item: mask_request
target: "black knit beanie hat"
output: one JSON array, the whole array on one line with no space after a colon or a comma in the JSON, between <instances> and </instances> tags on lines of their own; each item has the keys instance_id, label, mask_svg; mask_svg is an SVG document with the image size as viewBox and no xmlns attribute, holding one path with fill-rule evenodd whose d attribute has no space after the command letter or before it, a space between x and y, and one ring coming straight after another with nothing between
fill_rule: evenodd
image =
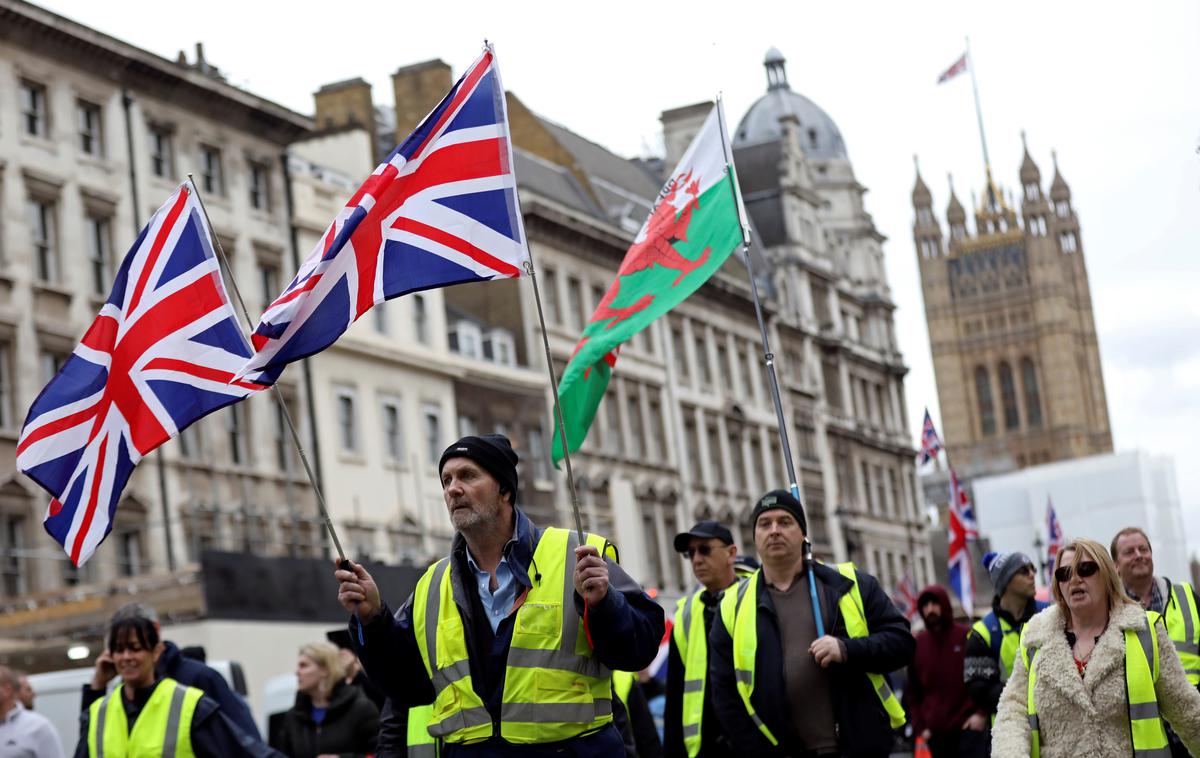
<instances>
[{"instance_id":1,"label":"black knit beanie hat","mask_svg":"<svg viewBox=\"0 0 1200 758\"><path fill-rule=\"evenodd\" d=\"M447 447L440 458L438 466L439 478L446 461L452 458L463 457L471 459L482 467L498 481L502 490L510 491L512 504L516 505L518 481L517 467L518 457L508 438L500 434L488 434L477 436L466 436Z\"/></svg>"}]
</instances>

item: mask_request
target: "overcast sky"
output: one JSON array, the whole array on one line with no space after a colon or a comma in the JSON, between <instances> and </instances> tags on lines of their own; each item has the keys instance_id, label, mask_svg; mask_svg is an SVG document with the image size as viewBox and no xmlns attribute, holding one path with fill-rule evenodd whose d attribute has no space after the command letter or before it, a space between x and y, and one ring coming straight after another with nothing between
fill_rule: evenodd
<instances>
[{"instance_id":1,"label":"overcast sky","mask_svg":"<svg viewBox=\"0 0 1200 758\"><path fill-rule=\"evenodd\" d=\"M911 229L912 156L916 152L940 215L948 199L946 173L952 171L961 200L982 186L982 158L968 76L937 87L935 78L963 52L964 36L970 36L995 177L1015 193L1023 128L1047 186L1052 175L1051 148L1055 148L1078 213L1094 300L1115 448L1173 455L1192 547L1200 550L1200 373L1200 214L1196 206L1200 188L1200 5L1184 0L1137 4L1099 2L915 3L808 2L672 3L457 2L403 3L360 0L350 5L298 3L283 17L280 4L222 0L171 7L144 0L105 3L47 0L43 6L169 58L203 40L207 58L238 85L304 113L312 113L312 93L322 84L360 75L374 85L376 103L392 104L390 75L397 67L432 58L447 60L458 74L477 54L485 36L495 43L505 86L536 111L627 157L659 151L659 112L724 94L732 128L766 86L762 57L771 45L785 53L790 84L826 110L841 128L858 180L868 187L867 206L883 234L902 350L911 369L905 390L915 438L925 405L939 418Z\"/></svg>"}]
</instances>

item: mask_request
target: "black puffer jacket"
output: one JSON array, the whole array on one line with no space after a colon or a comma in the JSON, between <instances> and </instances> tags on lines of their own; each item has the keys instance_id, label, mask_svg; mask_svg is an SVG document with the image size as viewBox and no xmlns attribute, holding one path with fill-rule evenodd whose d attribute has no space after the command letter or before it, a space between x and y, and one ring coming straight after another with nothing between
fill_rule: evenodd
<instances>
[{"instance_id":1,"label":"black puffer jacket","mask_svg":"<svg viewBox=\"0 0 1200 758\"><path fill-rule=\"evenodd\" d=\"M876 578L860 571L856 574L869 632L868 637L850 639L837 605L840 598L851 590L853 583L832 567L816 564L812 569L823 596L822 609L828 609L827 633L844 640L847 661L829 668L835 720L841 754L847 758L886 758L892 748L892 732L887 715L868 678L867 672L882 674L906 667L911 659L916 645L908 623L880 587ZM755 664L755 686L750 699L757 714L782 744L773 747L749 717L736 687L731 638L720 618L713 623L709 640L709 681L715 710L725 732L741 755L780 756L800 754L794 743L791 709L784 679L784 660L776 612L764 579L759 577L757 599L745 598L742 602L757 602L757 644Z\"/></svg>"},{"instance_id":2,"label":"black puffer jacket","mask_svg":"<svg viewBox=\"0 0 1200 758\"><path fill-rule=\"evenodd\" d=\"M322 754L337 754L345 758L365 756L375 752L379 730L379 711L358 687L339 682L334 690L323 722L317 726L312 717L312 703L309 696L298 693L293 707L275 727L270 737L270 745L291 758L313 758Z\"/></svg>"}]
</instances>

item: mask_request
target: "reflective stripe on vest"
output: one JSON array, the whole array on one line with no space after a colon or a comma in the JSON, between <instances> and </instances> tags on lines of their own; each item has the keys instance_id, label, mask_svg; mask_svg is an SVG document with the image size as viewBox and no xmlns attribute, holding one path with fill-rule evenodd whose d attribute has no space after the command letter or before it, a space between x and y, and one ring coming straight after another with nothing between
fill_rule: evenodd
<instances>
[{"instance_id":1,"label":"reflective stripe on vest","mask_svg":"<svg viewBox=\"0 0 1200 758\"><path fill-rule=\"evenodd\" d=\"M701 596L704 590L700 589L679 600L673 632L674 640L684 666L682 690L682 731L685 750L688 758L696 758L700 753L704 695L708 664L707 657L707 636L704 620L704 606Z\"/></svg>"},{"instance_id":2,"label":"reflective stripe on vest","mask_svg":"<svg viewBox=\"0 0 1200 758\"><path fill-rule=\"evenodd\" d=\"M426 570L414 592L414 630L422 658L436 694L428 724L428 734L454 744L484 741L496 733L510 743L529 744L562 741L599 728L612 721L611 674L593 655L582 632L582 621L575 609L573 575L577 534L572 531L547 527L536 546L533 559L543 575L526 594L514 616L498 726L494 723L472 682L463 620L453 594L449 557ZM585 534L586 542L604 553L610 544L602 537Z\"/></svg>"},{"instance_id":3,"label":"reflective stripe on vest","mask_svg":"<svg viewBox=\"0 0 1200 758\"><path fill-rule=\"evenodd\" d=\"M1124 631L1126 686L1134 758L1170 758L1171 754L1164 725L1160 715L1155 689L1159 676L1159 649L1154 627L1161 617L1156 613L1147 611L1145 626ZM1027 717L1031 731L1030 758L1040 758L1041 737L1035 699L1037 647L1022 645L1022 656L1028 673L1027 696Z\"/></svg>"},{"instance_id":4,"label":"reflective stripe on vest","mask_svg":"<svg viewBox=\"0 0 1200 758\"><path fill-rule=\"evenodd\" d=\"M838 600L839 610L850 638L861 638L869 635L869 629L866 619L854 563L838 563L838 571L852 582L852 589ZM904 725L906 721L906 715L899 700L882 674L868 672L867 676L875 692L888 715L891 728L896 729Z\"/></svg>"},{"instance_id":5,"label":"reflective stripe on vest","mask_svg":"<svg viewBox=\"0 0 1200 758\"><path fill-rule=\"evenodd\" d=\"M407 734L406 741L408 758L434 758L437 754L436 740L428 733L428 723L433 709L433 705L423 705L409 708L407 715Z\"/></svg>"},{"instance_id":6,"label":"reflective stripe on vest","mask_svg":"<svg viewBox=\"0 0 1200 758\"><path fill-rule=\"evenodd\" d=\"M778 744L777 740L755 712L750 699L753 691L755 656L757 645L756 612L758 585L762 574L760 570L740 586L736 594L727 592L721 603L722 620L733 639L733 652L735 676L739 694L751 718L773 746ZM838 607L849 638L861 638L869 635L854 563L842 563L837 566L838 571L852 582L851 590L838 599ZM897 728L906 722L906 714L883 674L867 673L868 678L887 715L892 728Z\"/></svg>"},{"instance_id":7,"label":"reflective stripe on vest","mask_svg":"<svg viewBox=\"0 0 1200 758\"><path fill-rule=\"evenodd\" d=\"M88 750L91 758L140 758L144 756L162 756L166 758L194 758L190 737L192 720L196 706L204 693L199 689L185 686L167 677L159 682L130 730L121 699L123 684L100 700L93 702L89 708Z\"/></svg>"},{"instance_id":8,"label":"reflective stripe on vest","mask_svg":"<svg viewBox=\"0 0 1200 758\"><path fill-rule=\"evenodd\" d=\"M1171 597L1165 613L1165 618L1168 635L1172 640L1189 681L1193 686L1200 685L1200 615L1195 594L1191 586L1184 584L1174 584L1170 588Z\"/></svg>"}]
</instances>

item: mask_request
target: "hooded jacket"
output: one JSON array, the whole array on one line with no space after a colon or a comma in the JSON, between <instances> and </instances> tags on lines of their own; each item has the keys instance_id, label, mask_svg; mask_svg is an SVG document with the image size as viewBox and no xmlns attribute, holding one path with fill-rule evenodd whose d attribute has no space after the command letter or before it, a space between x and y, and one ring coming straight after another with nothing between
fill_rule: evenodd
<instances>
[{"instance_id":1,"label":"hooded jacket","mask_svg":"<svg viewBox=\"0 0 1200 758\"><path fill-rule=\"evenodd\" d=\"M1022 645L1037 646L1035 696L1040 732L1042 758L1074 758L1078 756L1128 756L1133 754L1126 688L1124 630L1142 628L1146 619L1145 611L1137 604L1124 604L1110 612L1109 624L1090 656L1085 677L1080 677L1065 635L1065 623L1057 604L1036 615L1025 627ZM1159 647L1160 676L1155 688L1159 709L1193 754L1200 754L1200 694L1188 682L1163 624L1154 625ZM1010 758L1030 756L1030 728L1027 716L1028 671L1020 654L1000 699L998 717L993 729L992 755Z\"/></svg>"},{"instance_id":2,"label":"hooded jacket","mask_svg":"<svg viewBox=\"0 0 1200 758\"><path fill-rule=\"evenodd\" d=\"M596 658L611 670L640 671L654 660L664 633L664 612L620 566L606 559L609 570L609 592L601 602L588 608L588 627ZM412 595L395 614L385 605L368 623L360 625L354 616L350 621L351 640L367 674L393 702L393 709L433 703L435 695L414 635ZM463 621L472 683L498 727L514 614L503 619L495 632L487 620L467 563L467 546L464 536L456 534L451 547L450 579ZM620 755L624 748L618 728L610 725L601 730L569 740L569 749L562 742L551 745L512 745L496 737L476 744L445 744L442 754L448 758L465 758L469 756L545 756L566 754L587 758ZM542 531L515 507L514 537L503 547L505 556L519 585L519 598L540 574L532 559ZM574 592L576 609L582 616L584 599Z\"/></svg>"},{"instance_id":3,"label":"hooded jacket","mask_svg":"<svg viewBox=\"0 0 1200 758\"><path fill-rule=\"evenodd\" d=\"M345 758L364 756L375 752L379 728L379 711L359 688L339 681L331 694L325 717L319 726L312 718L312 701L308 695L297 693L295 704L285 715L270 738L272 746L291 758L312 758L324 754L336 754Z\"/></svg>"},{"instance_id":4,"label":"hooded jacket","mask_svg":"<svg viewBox=\"0 0 1200 758\"><path fill-rule=\"evenodd\" d=\"M942 626L936 629L927 629L916 635L916 650L908 674L908 681L905 693L906 708L915 733L919 735L926 729L936 734L961 730L964 723L977 709L968 694L963 676L963 665L967 639L970 629L967 625L955 621L948 593L939 585L930 585L922 590L917 601L917 609L923 608L930 600L936 601L941 609Z\"/></svg>"},{"instance_id":5,"label":"hooded jacket","mask_svg":"<svg viewBox=\"0 0 1200 758\"><path fill-rule=\"evenodd\" d=\"M851 640L838 607L838 600L852 589L853 583L836 569L820 564L813 564L813 574L823 598L821 607L831 609L826 618L827 633L843 641L847 661L830 666L831 695L841 754L847 758L885 757L890 754L893 738L888 716L865 673L886 673L903 668L910 662L915 644L907 622L881 588L874 577L858 570L857 578L870 635ZM775 609L764 579L759 581L756 601L758 645L755 656L755 683L751 701L757 714L781 743L777 748L771 745L749 716L736 688L731 637L719 619L712 624L709 642L709 685L713 694L713 705L724 731L740 755L763 757L792 755L792 712L786 689L782 643Z\"/></svg>"}]
</instances>

